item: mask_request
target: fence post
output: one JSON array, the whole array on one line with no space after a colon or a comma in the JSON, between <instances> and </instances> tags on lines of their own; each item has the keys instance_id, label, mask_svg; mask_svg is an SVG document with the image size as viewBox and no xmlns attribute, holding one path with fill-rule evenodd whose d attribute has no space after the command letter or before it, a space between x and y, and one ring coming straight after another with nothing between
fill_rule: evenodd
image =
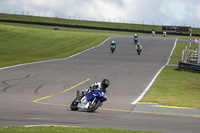
<instances>
[{"instance_id":1,"label":"fence post","mask_svg":"<svg viewBox=\"0 0 200 133\"><path fill-rule=\"evenodd\" d=\"M198 59L197 63L200 64L200 40L199 38L199 42L198 55Z\"/></svg>"}]
</instances>

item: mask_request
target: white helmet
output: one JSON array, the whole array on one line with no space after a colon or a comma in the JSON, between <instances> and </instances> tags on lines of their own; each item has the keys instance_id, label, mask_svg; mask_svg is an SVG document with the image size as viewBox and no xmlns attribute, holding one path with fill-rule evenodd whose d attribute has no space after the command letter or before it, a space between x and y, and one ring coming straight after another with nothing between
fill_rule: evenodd
<instances>
[{"instance_id":1,"label":"white helmet","mask_svg":"<svg viewBox=\"0 0 200 133\"><path fill-rule=\"evenodd\" d=\"M137 36L137 34L134 35Z\"/></svg>"},{"instance_id":2,"label":"white helmet","mask_svg":"<svg viewBox=\"0 0 200 133\"><path fill-rule=\"evenodd\" d=\"M115 41L112 41L112 43L115 43Z\"/></svg>"}]
</instances>

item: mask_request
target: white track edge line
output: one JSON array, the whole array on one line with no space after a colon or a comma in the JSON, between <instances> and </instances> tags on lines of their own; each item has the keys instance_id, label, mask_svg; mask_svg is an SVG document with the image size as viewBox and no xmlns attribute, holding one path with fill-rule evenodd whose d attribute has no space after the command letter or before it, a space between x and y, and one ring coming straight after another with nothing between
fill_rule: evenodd
<instances>
[{"instance_id":1,"label":"white track edge line","mask_svg":"<svg viewBox=\"0 0 200 133\"><path fill-rule=\"evenodd\" d=\"M170 59L176 46L176 44L178 39L177 37L174 43L174 46L169 57L167 62L166 65L162 66L163 67L159 70L150 83L146 88L136 100L131 103L131 104L135 104L134 105L140 101L145 95L148 91L154 82L157 77L160 73L165 67L165 66L169 64Z\"/></svg>"}]
</instances>

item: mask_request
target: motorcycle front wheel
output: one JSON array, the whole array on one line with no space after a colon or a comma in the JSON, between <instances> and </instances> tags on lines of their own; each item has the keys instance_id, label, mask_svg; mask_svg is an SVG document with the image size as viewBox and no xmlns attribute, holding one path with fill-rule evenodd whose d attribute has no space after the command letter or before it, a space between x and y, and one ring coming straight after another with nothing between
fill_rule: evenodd
<instances>
[{"instance_id":1,"label":"motorcycle front wheel","mask_svg":"<svg viewBox=\"0 0 200 133\"><path fill-rule=\"evenodd\" d=\"M141 50L137 50L138 55L142 54L141 53Z\"/></svg>"},{"instance_id":2,"label":"motorcycle front wheel","mask_svg":"<svg viewBox=\"0 0 200 133\"><path fill-rule=\"evenodd\" d=\"M111 52L114 53L115 49L111 48Z\"/></svg>"},{"instance_id":3,"label":"motorcycle front wheel","mask_svg":"<svg viewBox=\"0 0 200 133\"><path fill-rule=\"evenodd\" d=\"M89 112L93 112L100 106L101 102L101 101L98 100L96 101L92 104L90 104L87 110Z\"/></svg>"},{"instance_id":4,"label":"motorcycle front wheel","mask_svg":"<svg viewBox=\"0 0 200 133\"><path fill-rule=\"evenodd\" d=\"M71 104L70 106L71 110L76 111L78 110L78 106L77 108L78 104L77 99L75 99Z\"/></svg>"}]
</instances>

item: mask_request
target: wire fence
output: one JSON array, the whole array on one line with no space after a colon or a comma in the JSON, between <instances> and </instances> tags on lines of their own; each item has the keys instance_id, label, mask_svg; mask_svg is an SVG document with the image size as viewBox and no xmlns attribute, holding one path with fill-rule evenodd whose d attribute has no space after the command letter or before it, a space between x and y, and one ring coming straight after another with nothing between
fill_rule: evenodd
<instances>
[{"instance_id":1,"label":"wire fence","mask_svg":"<svg viewBox=\"0 0 200 133\"><path fill-rule=\"evenodd\" d=\"M78 20L91 21L102 22L119 23L135 24L150 25L156 25L160 26L164 25L179 26L190 26L194 28L199 28L199 26L198 24L190 25L184 22L182 23L178 23L174 22L170 23L162 22L157 22L151 21L153 22L148 22L143 20L141 21L142 20L131 19L127 20L122 18L121 19L109 18L105 18L91 17L87 17L71 15L64 15L60 16L56 15L50 15L49 13L43 12L38 12L22 11L16 11L2 10L4 11L0 11L0 13L8 14L19 15L35 16L40 17L45 17L58 18L67 19Z\"/></svg>"}]
</instances>

